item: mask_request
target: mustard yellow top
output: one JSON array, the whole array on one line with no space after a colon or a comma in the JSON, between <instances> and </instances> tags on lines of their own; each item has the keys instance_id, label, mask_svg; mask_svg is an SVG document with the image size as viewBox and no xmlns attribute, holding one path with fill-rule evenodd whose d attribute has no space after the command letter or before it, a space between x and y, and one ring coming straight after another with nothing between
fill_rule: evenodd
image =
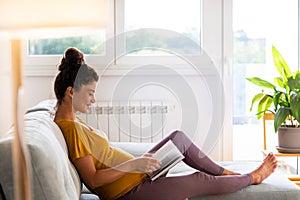
<instances>
[{"instance_id":1,"label":"mustard yellow top","mask_svg":"<svg viewBox=\"0 0 300 200\"><path fill-rule=\"evenodd\" d=\"M73 161L76 159L89 155L93 157L94 164L96 169L103 169L112 167L129 160L135 158L126 152L116 148L110 146L107 136L104 132L96 130L90 127L81 119L77 117L78 121L74 121L65 119L55 121L62 131L67 145L69 154L69 158ZM138 185L147 177L145 173L127 173L122 177L115 181L109 184L94 189L93 191L103 199L107 199L112 200L116 199L122 196L131 190Z\"/></svg>"}]
</instances>

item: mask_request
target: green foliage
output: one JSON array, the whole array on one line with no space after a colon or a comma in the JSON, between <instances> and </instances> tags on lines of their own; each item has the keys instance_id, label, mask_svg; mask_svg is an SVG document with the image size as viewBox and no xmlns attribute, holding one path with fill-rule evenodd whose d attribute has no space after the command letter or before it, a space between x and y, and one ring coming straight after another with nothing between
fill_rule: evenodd
<instances>
[{"instance_id":1,"label":"green foliage","mask_svg":"<svg viewBox=\"0 0 300 200\"><path fill-rule=\"evenodd\" d=\"M29 43L29 48L30 46L29 53L31 55L56 55L63 54L65 50L69 47L76 47L78 48L86 54L100 54L104 53L103 42L105 41L96 35L90 35L90 36L68 37L57 38L45 39L38 39L30 40Z\"/></svg>"},{"instance_id":2,"label":"green foliage","mask_svg":"<svg viewBox=\"0 0 300 200\"><path fill-rule=\"evenodd\" d=\"M158 34L154 32L142 31L137 32L139 33L134 34L130 34L126 35L126 52L131 54L133 53L137 54L141 53L145 54L147 52L151 54L160 52L161 54L165 49L169 51L164 53L170 53L179 52L185 54L199 53L200 49L198 44L193 40L189 38L189 34L185 33L181 35L177 35L169 36L171 35Z\"/></svg>"},{"instance_id":3,"label":"green foliage","mask_svg":"<svg viewBox=\"0 0 300 200\"><path fill-rule=\"evenodd\" d=\"M273 45L272 50L274 65L279 73L281 77L274 77L274 84L257 77L245 78L252 83L260 87L267 89L271 89L273 92L273 94L268 94L264 92L259 93L254 96L250 108L251 112L253 108L257 102L257 118L259 119L263 116L265 112L271 112L275 114L274 121L274 128L277 133L278 128L282 125L294 127L299 125L300 119L300 74L299 69L293 73L291 71L285 60ZM270 108L273 107L273 109Z\"/></svg>"},{"instance_id":4,"label":"green foliage","mask_svg":"<svg viewBox=\"0 0 300 200\"><path fill-rule=\"evenodd\" d=\"M160 54L166 49L171 52L164 52L165 53L172 53L172 50L177 52L188 53L199 53L200 49L199 46L200 42L195 39L195 32L198 31L193 29L188 32L181 34L184 36L176 35L172 37L169 35L158 34L153 32L144 31L140 31L135 34L130 33L126 34L126 53L135 54L141 53L144 54L150 53L151 54L159 52ZM65 50L69 47L74 47L78 48L85 54L105 54L105 46L104 42L105 38L103 34L93 34L89 35L66 37L53 38L41 39L33 39L29 40L29 55L58 55L63 54Z\"/></svg>"}]
</instances>

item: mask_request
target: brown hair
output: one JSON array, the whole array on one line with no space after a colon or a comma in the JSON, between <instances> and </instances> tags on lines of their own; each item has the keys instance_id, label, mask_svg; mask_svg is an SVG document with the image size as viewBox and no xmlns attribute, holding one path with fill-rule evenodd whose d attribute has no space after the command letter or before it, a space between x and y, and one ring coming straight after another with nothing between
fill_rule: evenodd
<instances>
[{"instance_id":1,"label":"brown hair","mask_svg":"<svg viewBox=\"0 0 300 200\"><path fill-rule=\"evenodd\" d=\"M66 50L62 59L58 66L59 73L57 75L54 82L54 91L59 104L61 103L65 95L65 91L69 86L73 87L75 91L78 91L82 85L86 85L94 81L98 81L99 77L96 71L91 67L86 64L84 60L84 55L81 51L73 47L71 47Z\"/></svg>"}]
</instances>

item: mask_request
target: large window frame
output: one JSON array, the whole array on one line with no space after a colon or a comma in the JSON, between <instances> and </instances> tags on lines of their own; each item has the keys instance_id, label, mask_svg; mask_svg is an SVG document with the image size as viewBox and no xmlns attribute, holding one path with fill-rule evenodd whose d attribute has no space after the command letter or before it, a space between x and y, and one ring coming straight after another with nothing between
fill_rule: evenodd
<instances>
[{"instance_id":1,"label":"large window frame","mask_svg":"<svg viewBox=\"0 0 300 200\"><path fill-rule=\"evenodd\" d=\"M210 56L209 60L205 56L197 55L198 66L203 69L204 75L215 76L215 69L210 69L212 62L216 67L218 72L223 81L223 88L232 88L230 79L231 75L230 67L232 62L232 47L231 14L232 0L202 0L202 16L199 15L202 23L201 43L206 54ZM62 55L44 56L27 56L27 40L23 41L23 52L24 74L25 78L30 77L53 77L58 72L53 64L58 62ZM132 64L141 64L148 60L156 60L163 64L171 64L179 69L184 70L184 64L180 63L176 66L177 61L174 64L174 57L168 55L152 56L128 56L120 62L113 62L106 75L121 75L123 69ZM230 160L232 157L232 124L231 103L226 103L226 108L221 108L220 112L224 112L225 116L223 128L223 133L218 150L220 154L218 160ZM109 0L109 18L106 35L108 39L117 35L123 33L124 21L124 0ZM122 47L116 46L114 39L106 49L106 56L92 55L86 55L86 62L92 65L99 69L110 60L113 60L118 53L115 49L122 49ZM232 102L231 99L231 90L227 89L224 97L226 102ZM193 76L196 74L188 74L188 76ZM155 71L154 74L159 72Z\"/></svg>"},{"instance_id":2,"label":"large window frame","mask_svg":"<svg viewBox=\"0 0 300 200\"><path fill-rule=\"evenodd\" d=\"M124 0L109 0L108 8L109 12L109 20L106 29L106 39L109 40L109 46L105 46L105 55L86 55L87 62L99 68L111 60L117 60L115 55L120 55L121 53L116 51L125 49L124 42L118 41L118 44L115 43L115 36L122 34L124 31ZM209 51L212 50L213 57L217 56L215 60L219 60L219 56L213 49L221 47L220 41L211 38L219 37L221 30L216 30L216 27L221 27L220 23L222 23L218 17L218 9L214 9L215 4L222 5L224 0L202 0L202 6L203 16L198 16L200 19L202 24L200 24L202 33L201 38L201 44L203 44L202 48ZM53 63L57 63L61 56L62 55L27 55L28 42L24 39L23 44L23 59L25 75L48 75L53 74ZM128 65L135 63L141 63L150 60L159 60L159 62L176 65L178 63L174 61L174 56L166 55L161 56L151 55L144 56L140 55L136 56L127 56L121 61L113 63L114 67L125 67ZM203 66L211 61L207 60L203 60L204 57L197 55L200 59L199 60L200 65ZM180 63L178 67L183 67ZM210 25L212 24L217 24L214 26Z\"/></svg>"}]
</instances>

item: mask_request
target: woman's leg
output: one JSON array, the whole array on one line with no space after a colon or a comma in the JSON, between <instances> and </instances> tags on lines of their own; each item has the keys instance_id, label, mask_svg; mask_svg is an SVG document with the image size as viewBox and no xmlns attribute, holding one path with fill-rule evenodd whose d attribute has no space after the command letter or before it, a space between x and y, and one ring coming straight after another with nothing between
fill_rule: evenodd
<instances>
[{"instance_id":1,"label":"woman's leg","mask_svg":"<svg viewBox=\"0 0 300 200\"><path fill-rule=\"evenodd\" d=\"M187 198L203 195L211 195L224 194L236 191L245 187L251 184L252 180L251 175L220 176L209 175L203 172L199 171L189 175L173 177L161 177L153 182L149 179L145 181L124 196L118 199L121 200L139 199L148 200L153 200L151 199L160 200L164 200L168 199L177 200L183 200Z\"/></svg>"},{"instance_id":2,"label":"woman's leg","mask_svg":"<svg viewBox=\"0 0 300 200\"><path fill-rule=\"evenodd\" d=\"M212 175L221 175L225 169L214 162L199 149L187 136L187 135L180 131L175 131L165 138L150 150L149 153L153 153L154 152L166 143L167 141L172 140L174 144L175 144L185 157L183 161L188 165L196 169Z\"/></svg>"},{"instance_id":3,"label":"woman's leg","mask_svg":"<svg viewBox=\"0 0 300 200\"><path fill-rule=\"evenodd\" d=\"M277 162L275 157L273 154L269 154L265 159L263 163L255 170L249 174L241 175L217 176L210 175L200 171L189 175L172 177L161 177L152 182L149 178L128 193L119 199L120 200L140 199L147 200L153 200L151 199L160 200L164 200L168 199L177 200L182 200L186 198L194 197L202 195L217 195L229 193L234 192L243 188L251 184L259 184L269 176L273 173L277 166Z\"/></svg>"}]
</instances>

